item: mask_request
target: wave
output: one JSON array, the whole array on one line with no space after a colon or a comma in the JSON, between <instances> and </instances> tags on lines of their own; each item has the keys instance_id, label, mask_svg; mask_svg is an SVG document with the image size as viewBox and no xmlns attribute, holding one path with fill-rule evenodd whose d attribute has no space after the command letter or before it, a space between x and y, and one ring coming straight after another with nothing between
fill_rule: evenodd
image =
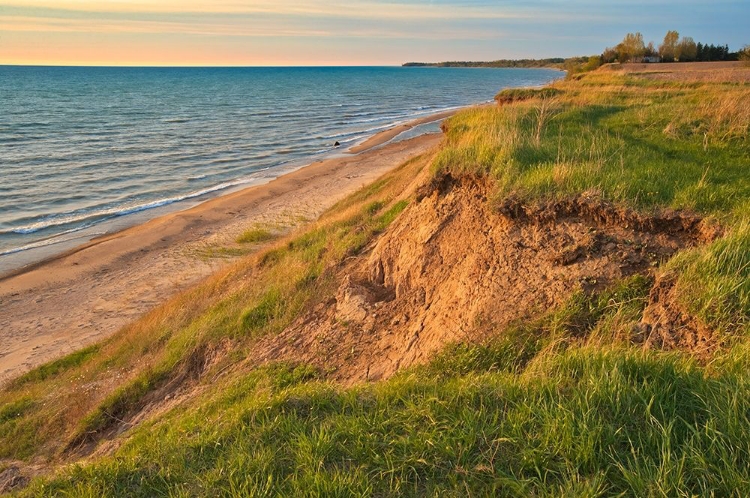
<instances>
[{"instance_id":1,"label":"wave","mask_svg":"<svg viewBox=\"0 0 750 498\"><path fill-rule=\"evenodd\" d=\"M379 116L374 118L358 119L353 120L345 121L346 124L360 124L371 123L381 121L385 121L389 122L393 120L398 120L408 118L411 114L402 113L398 113L400 114L395 114L383 116Z\"/></svg>"},{"instance_id":2,"label":"wave","mask_svg":"<svg viewBox=\"0 0 750 498\"><path fill-rule=\"evenodd\" d=\"M92 212L76 213L48 218L28 225L16 227L0 231L0 235L7 234L29 234L56 227L89 221L90 223L84 227L76 227L75 231L93 225L93 223L160 207L182 201L192 199L233 187L250 183L254 179L248 177L226 182L186 194L164 198L136 205L97 210Z\"/></svg>"},{"instance_id":3,"label":"wave","mask_svg":"<svg viewBox=\"0 0 750 498\"><path fill-rule=\"evenodd\" d=\"M388 124L381 125L363 130L359 130L349 131L331 135L324 136L319 138L327 140L339 138L348 137L355 135L358 135L372 133L376 133L385 130L395 125L389 123Z\"/></svg>"},{"instance_id":4,"label":"wave","mask_svg":"<svg viewBox=\"0 0 750 498\"><path fill-rule=\"evenodd\" d=\"M10 136L0 137L0 143L11 143L20 142L28 140L27 137L23 136L13 135L15 136ZM4 133L1 130L0 133Z\"/></svg>"},{"instance_id":5,"label":"wave","mask_svg":"<svg viewBox=\"0 0 750 498\"><path fill-rule=\"evenodd\" d=\"M44 127L48 127L53 125L53 123L44 121L46 122L21 122L15 123L10 126L20 128L31 128Z\"/></svg>"},{"instance_id":6,"label":"wave","mask_svg":"<svg viewBox=\"0 0 750 498\"><path fill-rule=\"evenodd\" d=\"M435 114L448 111L461 109L466 106L450 106L448 107L436 107L420 109L410 112L372 118L356 120L351 121L351 124L361 124L379 121L396 120L398 121L391 121L388 126L395 126L410 121Z\"/></svg>"},{"instance_id":7,"label":"wave","mask_svg":"<svg viewBox=\"0 0 750 498\"><path fill-rule=\"evenodd\" d=\"M4 256L42 247L47 247L77 239L81 236L64 238L64 235L79 232L92 225L87 225L65 231L50 237L33 242L22 246L12 247L8 249L0 250L0 256ZM97 232L86 235L90 237L93 237L105 234L107 232Z\"/></svg>"}]
</instances>

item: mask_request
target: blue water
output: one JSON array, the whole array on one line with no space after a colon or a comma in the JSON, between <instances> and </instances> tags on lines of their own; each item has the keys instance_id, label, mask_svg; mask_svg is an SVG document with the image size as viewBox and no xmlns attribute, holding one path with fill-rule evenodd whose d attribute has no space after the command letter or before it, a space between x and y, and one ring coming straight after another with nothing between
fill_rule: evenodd
<instances>
[{"instance_id":1,"label":"blue water","mask_svg":"<svg viewBox=\"0 0 750 498\"><path fill-rule=\"evenodd\" d=\"M0 67L0 262L12 254L67 241L83 230L106 225L107 221L149 211L159 215L165 206L189 199L197 200L280 173L291 164L312 161L331 153L337 140L344 149L389 126L446 109L488 101L502 88L544 84L561 76L558 71L533 69L375 68L90 68Z\"/></svg>"}]
</instances>

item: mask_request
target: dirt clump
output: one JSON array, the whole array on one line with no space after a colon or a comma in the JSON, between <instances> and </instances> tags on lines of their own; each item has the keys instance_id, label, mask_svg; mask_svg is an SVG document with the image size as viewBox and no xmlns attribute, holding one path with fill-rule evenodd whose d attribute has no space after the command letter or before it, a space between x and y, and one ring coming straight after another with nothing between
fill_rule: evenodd
<instances>
[{"instance_id":1,"label":"dirt clump","mask_svg":"<svg viewBox=\"0 0 750 498\"><path fill-rule=\"evenodd\" d=\"M18 467L12 466L0 472L0 493L8 493L15 490L20 489L26 486L31 479L27 476L23 475Z\"/></svg>"},{"instance_id":2,"label":"dirt clump","mask_svg":"<svg viewBox=\"0 0 750 498\"><path fill-rule=\"evenodd\" d=\"M648 303L633 338L637 342L641 342L646 346L666 350L680 349L689 351L700 360L708 359L713 351L719 346L719 342L711 330L694 317L685 311L679 303L674 278L670 273L659 277L651 290Z\"/></svg>"},{"instance_id":3,"label":"dirt clump","mask_svg":"<svg viewBox=\"0 0 750 498\"><path fill-rule=\"evenodd\" d=\"M700 218L674 213L648 217L607 204L591 195L531 206L511 198L498 206L487 200L492 188L481 178L455 178L447 174L433 179L416 191L416 199L364 253L349 260L337 270L341 284L335 297L319 304L277 336L260 340L252 361L290 360L310 363L319 367L329 378L346 384L388 378L404 367L426 361L448 342L480 340L487 329L479 324L492 323L497 328L519 320L530 319L562 303L576 290L595 292L627 276L650 271L679 250L717 236L718 231L704 224Z\"/></svg>"},{"instance_id":4,"label":"dirt clump","mask_svg":"<svg viewBox=\"0 0 750 498\"><path fill-rule=\"evenodd\" d=\"M0 490L0 494L17 492L27 487L33 478L41 473L43 468L39 466L33 465L18 461L0 460Z\"/></svg>"}]
</instances>

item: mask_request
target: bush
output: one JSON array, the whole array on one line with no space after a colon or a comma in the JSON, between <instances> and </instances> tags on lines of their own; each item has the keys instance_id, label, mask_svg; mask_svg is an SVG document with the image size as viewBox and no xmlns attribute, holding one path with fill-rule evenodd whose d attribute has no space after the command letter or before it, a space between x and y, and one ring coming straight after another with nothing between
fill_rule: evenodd
<instances>
[{"instance_id":1,"label":"bush","mask_svg":"<svg viewBox=\"0 0 750 498\"><path fill-rule=\"evenodd\" d=\"M558 89L546 87L548 88L513 88L504 90L498 93L494 98L500 105L529 100L536 98L547 98L554 97L562 92Z\"/></svg>"}]
</instances>

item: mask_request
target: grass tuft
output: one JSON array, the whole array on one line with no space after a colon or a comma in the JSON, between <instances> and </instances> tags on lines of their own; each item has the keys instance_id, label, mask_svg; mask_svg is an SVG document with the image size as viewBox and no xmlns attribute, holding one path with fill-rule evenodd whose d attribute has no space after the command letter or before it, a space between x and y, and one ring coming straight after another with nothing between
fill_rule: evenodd
<instances>
[{"instance_id":1,"label":"grass tuft","mask_svg":"<svg viewBox=\"0 0 750 498\"><path fill-rule=\"evenodd\" d=\"M251 334L260 330L267 326L269 323L283 315L286 305L281 293L278 289L271 289L264 294L256 305L243 314L242 319L243 325Z\"/></svg>"},{"instance_id":2,"label":"grass tuft","mask_svg":"<svg viewBox=\"0 0 750 498\"><path fill-rule=\"evenodd\" d=\"M78 367L90 359L100 351L100 345L93 345L70 354L64 357L36 368L20 376L12 381L11 387L17 389L28 383L38 382L55 377L75 367Z\"/></svg>"},{"instance_id":3,"label":"grass tuft","mask_svg":"<svg viewBox=\"0 0 750 498\"><path fill-rule=\"evenodd\" d=\"M677 292L683 305L706 325L726 339L738 336L744 338L750 337L750 217L736 225L730 233L706 247L683 252L671 261L667 270L676 275Z\"/></svg>"},{"instance_id":4,"label":"grass tuft","mask_svg":"<svg viewBox=\"0 0 750 498\"><path fill-rule=\"evenodd\" d=\"M249 229L244 232L236 239L237 243L242 244L255 244L269 241L275 238L275 236L272 232L267 229L259 227L254 227L256 228Z\"/></svg>"}]
</instances>

